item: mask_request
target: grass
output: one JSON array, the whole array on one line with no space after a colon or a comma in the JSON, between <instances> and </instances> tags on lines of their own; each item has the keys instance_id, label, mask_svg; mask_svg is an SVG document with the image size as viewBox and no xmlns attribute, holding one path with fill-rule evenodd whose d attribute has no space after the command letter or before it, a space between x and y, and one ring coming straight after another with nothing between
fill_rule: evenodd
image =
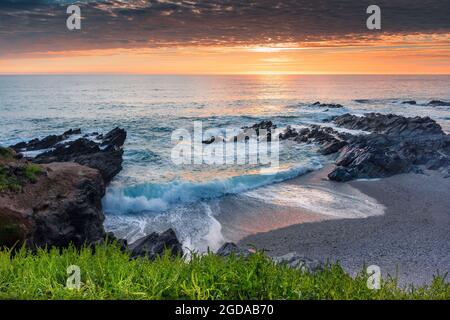
<instances>
[{"instance_id":1,"label":"grass","mask_svg":"<svg viewBox=\"0 0 450 320\"><path fill-rule=\"evenodd\" d=\"M43 171L43 169L39 166L35 164L27 164L25 167L24 172L25 176L30 182L35 183L37 180L37 175L41 174Z\"/></svg>"},{"instance_id":2,"label":"grass","mask_svg":"<svg viewBox=\"0 0 450 320\"><path fill-rule=\"evenodd\" d=\"M22 186L19 180L14 176L8 174L6 169L5 168L0 166L0 192L8 191L19 192L22 190Z\"/></svg>"},{"instance_id":3,"label":"grass","mask_svg":"<svg viewBox=\"0 0 450 320\"><path fill-rule=\"evenodd\" d=\"M22 167L14 174L9 172L6 167L0 165L0 192L10 191L15 192L20 192L26 183L33 183L37 182L38 176L39 174L43 173L43 169L39 166L35 164L27 164Z\"/></svg>"},{"instance_id":4,"label":"grass","mask_svg":"<svg viewBox=\"0 0 450 320\"><path fill-rule=\"evenodd\" d=\"M13 157L14 153L14 151L12 149L3 147L0 146L0 159L9 159Z\"/></svg>"},{"instance_id":5,"label":"grass","mask_svg":"<svg viewBox=\"0 0 450 320\"><path fill-rule=\"evenodd\" d=\"M168 254L152 262L145 259L130 260L129 255L119 250L116 245L100 245L95 248L95 252L88 248L78 250L70 248L61 251L54 249L47 251L42 249L32 255L23 248L13 255L10 250L0 250L0 299L450 299L450 287L442 277L436 277L430 286L400 290L394 280L383 280L381 290L369 290L366 285L366 276L362 273L355 278L349 277L339 265L331 265L322 271L312 274L292 269L286 266L276 265L265 257L263 253L256 253L247 259L234 257L222 258L211 254L204 256L193 256L189 262L179 258L170 258ZM67 268L70 264L80 266L82 285L80 290L66 289Z\"/></svg>"}]
</instances>

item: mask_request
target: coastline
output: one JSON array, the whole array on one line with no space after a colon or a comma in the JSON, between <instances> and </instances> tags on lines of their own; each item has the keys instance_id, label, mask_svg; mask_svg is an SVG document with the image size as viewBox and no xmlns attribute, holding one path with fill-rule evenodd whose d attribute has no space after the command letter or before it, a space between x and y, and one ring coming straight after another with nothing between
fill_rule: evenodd
<instances>
[{"instance_id":1,"label":"coastline","mask_svg":"<svg viewBox=\"0 0 450 320\"><path fill-rule=\"evenodd\" d=\"M266 232L249 235L237 242L241 246L253 245L264 250L271 256L278 256L293 252L306 257L323 261L340 262L344 269L352 275L363 270L363 267L374 264L380 266L383 277L393 276L397 278L400 286L411 284L417 285L428 284L438 272L442 275L450 270L450 251L448 250L450 242L450 195L450 180L441 177L435 173L428 172L424 174L403 174L377 180L347 182L350 186L375 199L386 208L384 214L365 218L341 219L330 219L296 224ZM305 179L317 179L331 188L335 188L337 183L326 180L326 174L330 171L328 167L292 181L294 183L303 183Z\"/></svg>"}]
</instances>

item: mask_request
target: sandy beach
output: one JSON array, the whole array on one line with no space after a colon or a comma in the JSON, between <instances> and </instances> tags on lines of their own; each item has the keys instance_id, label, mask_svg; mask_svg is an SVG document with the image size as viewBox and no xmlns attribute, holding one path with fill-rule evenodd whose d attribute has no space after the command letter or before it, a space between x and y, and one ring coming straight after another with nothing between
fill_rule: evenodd
<instances>
[{"instance_id":1,"label":"sandy beach","mask_svg":"<svg viewBox=\"0 0 450 320\"><path fill-rule=\"evenodd\" d=\"M323 261L339 261L350 274L360 272L364 266L375 264L379 266L384 277L391 276L398 278L399 285L412 284L418 285L431 282L434 274L443 274L450 271L450 179L444 179L433 173L419 174L403 174L383 179L367 181L355 181L348 183L339 183L327 181L326 174L331 168L327 167L321 170L290 181L290 184L308 186L312 188L328 189L334 193L339 190L346 192L361 192L381 205L384 213L361 218L339 218L311 210L279 208L272 219L277 222L273 231L267 231L271 227L267 220L268 212L260 214L264 227L256 227L262 223L256 215L248 221L254 221L247 233L238 243L242 246L253 244L259 249L265 249L269 255L277 256L296 251L300 255ZM227 230L230 220L222 217L218 218L223 225L224 234L229 236L237 234ZM346 209L350 212L355 209L351 205ZM276 226L285 223L291 225L280 227ZM260 229L268 232L253 232Z\"/></svg>"}]
</instances>

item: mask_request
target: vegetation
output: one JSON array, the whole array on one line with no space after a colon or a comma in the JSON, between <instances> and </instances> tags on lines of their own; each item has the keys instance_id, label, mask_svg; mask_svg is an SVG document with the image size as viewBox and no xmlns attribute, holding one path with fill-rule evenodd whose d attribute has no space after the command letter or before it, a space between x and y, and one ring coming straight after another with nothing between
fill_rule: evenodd
<instances>
[{"instance_id":1,"label":"vegetation","mask_svg":"<svg viewBox=\"0 0 450 320\"><path fill-rule=\"evenodd\" d=\"M9 159L13 157L14 151L12 149L3 147L0 146L0 159Z\"/></svg>"},{"instance_id":2,"label":"vegetation","mask_svg":"<svg viewBox=\"0 0 450 320\"><path fill-rule=\"evenodd\" d=\"M43 169L39 165L27 163L26 161L22 161L14 160L15 153L12 149L8 148L0 147L0 192L10 191L17 192L21 191L23 186L28 183L35 183L39 174L43 173Z\"/></svg>"},{"instance_id":3,"label":"vegetation","mask_svg":"<svg viewBox=\"0 0 450 320\"><path fill-rule=\"evenodd\" d=\"M37 175L42 173L43 171L43 169L39 166L35 164L27 164L25 167L24 172L25 176L30 182L35 183L37 180Z\"/></svg>"},{"instance_id":4,"label":"vegetation","mask_svg":"<svg viewBox=\"0 0 450 320\"><path fill-rule=\"evenodd\" d=\"M121 251L117 245L100 245L93 250L89 248L78 250L72 247L64 250L39 250L33 255L22 248L13 254L11 250L3 249L0 253L0 299L7 299L450 299L450 285L441 277L436 277L431 285L418 288L399 289L394 280L383 280L381 290L369 290L366 285L366 276L362 273L354 278L347 275L339 265L331 265L324 270L313 274L292 269L286 266L276 265L261 253L257 253L248 258L229 257L224 258L209 254L205 256L194 255L190 261L186 261L181 258L170 258L169 253L153 262L143 259L131 260L128 254ZM79 290L66 288L67 268L70 264L80 266L82 286Z\"/></svg>"}]
</instances>

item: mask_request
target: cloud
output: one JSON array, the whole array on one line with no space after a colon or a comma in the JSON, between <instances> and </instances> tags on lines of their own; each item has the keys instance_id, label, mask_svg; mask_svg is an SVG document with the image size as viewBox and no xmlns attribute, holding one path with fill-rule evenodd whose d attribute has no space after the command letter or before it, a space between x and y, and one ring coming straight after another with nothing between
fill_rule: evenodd
<instances>
[{"instance_id":1,"label":"cloud","mask_svg":"<svg viewBox=\"0 0 450 320\"><path fill-rule=\"evenodd\" d=\"M437 0L378 0L377 4L382 8L382 31L370 31L366 29L366 8L374 1L364 0L278 0L187 0L131 0L79 1L83 18L81 31L73 32L66 29L66 6L76 1L64 0L53 1L47 0L3 0L0 4L0 55L18 55L37 52L119 48L152 48L205 45L219 46L258 45L281 43L308 43L336 39L361 40L379 37L385 34L450 33L450 2Z\"/></svg>"}]
</instances>

